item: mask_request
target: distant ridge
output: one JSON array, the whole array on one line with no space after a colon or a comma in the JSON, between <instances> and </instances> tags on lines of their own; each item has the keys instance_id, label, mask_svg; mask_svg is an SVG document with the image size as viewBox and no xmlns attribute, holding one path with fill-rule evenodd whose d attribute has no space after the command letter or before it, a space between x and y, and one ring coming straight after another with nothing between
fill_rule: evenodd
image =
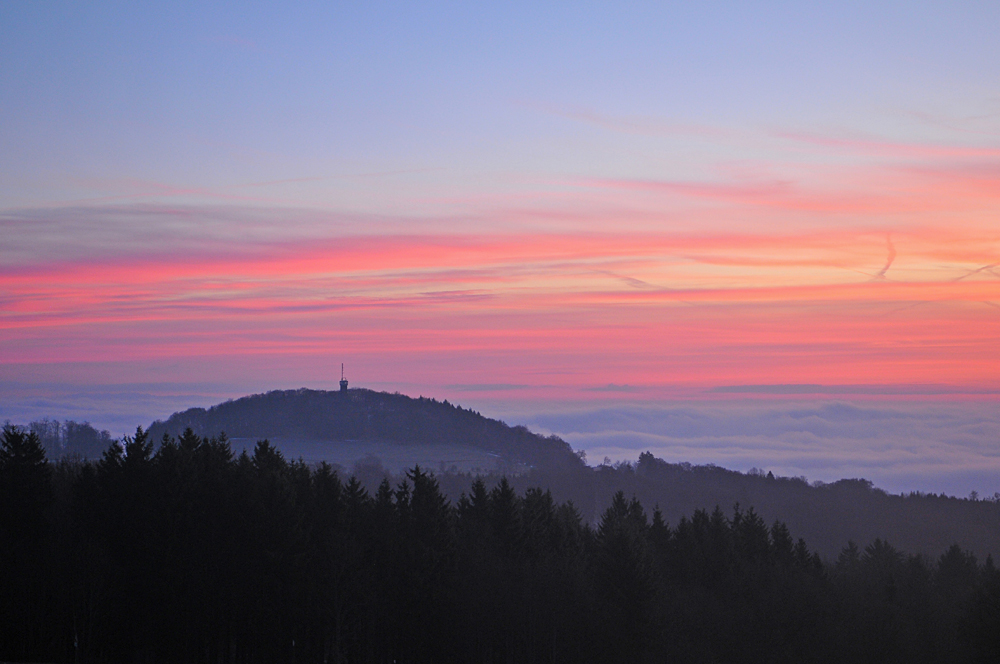
<instances>
[{"instance_id":1,"label":"distant ridge","mask_svg":"<svg viewBox=\"0 0 1000 664\"><path fill-rule=\"evenodd\" d=\"M316 441L311 450L328 447L329 456L320 451L311 459L331 459L335 450L369 448L376 457L390 447L420 452L409 456L430 460L434 450L447 445L480 451L504 462L455 472L433 462L419 465L438 471L443 491L454 500L469 489L469 472L494 478L507 473L518 492L539 486L549 489L558 501L571 501L586 521L596 521L618 491L661 509L663 519L673 524L696 510L720 507L727 515L734 506L752 507L768 524L780 519L831 562L851 539L863 547L879 537L904 551L937 558L954 542L982 557L1000 552L1000 498L985 500L963 499L931 494L890 495L862 479L845 479L834 483L810 485L804 478L787 478L729 470L713 465L700 466L666 462L645 451L636 462L588 467L573 452L568 443L554 436L540 436L521 426L511 426L444 401L359 389L335 392L300 389L252 395L206 408L191 408L149 427L154 441L166 434L177 437L187 426L200 436L216 436L222 432L244 443L267 438L298 459L296 441ZM357 462L352 470L372 491L386 474L380 466L369 472ZM360 461L364 451L350 460Z\"/></svg>"},{"instance_id":2,"label":"distant ridge","mask_svg":"<svg viewBox=\"0 0 1000 664\"><path fill-rule=\"evenodd\" d=\"M495 455L509 463L538 467L583 467L583 463L573 452L568 443L557 437L537 435L521 425L512 427L501 421L485 417L477 412L435 399L361 389L334 391L302 389L282 390L247 396L207 408L192 408L172 415L165 421L155 421L149 429L155 441L165 434L176 437L188 427L200 436L215 436L223 432L231 438L303 439L335 442L342 441L387 442L414 446L444 443L477 449Z\"/></svg>"}]
</instances>

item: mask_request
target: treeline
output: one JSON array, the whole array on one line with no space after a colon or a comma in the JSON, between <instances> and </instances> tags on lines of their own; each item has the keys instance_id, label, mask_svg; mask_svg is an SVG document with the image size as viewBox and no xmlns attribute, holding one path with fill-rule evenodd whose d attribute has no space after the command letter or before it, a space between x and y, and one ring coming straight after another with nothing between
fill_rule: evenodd
<instances>
[{"instance_id":1,"label":"treeline","mask_svg":"<svg viewBox=\"0 0 1000 664\"><path fill-rule=\"evenodd\" d=\"M539 468L508 479L519 492L536 485L551 489L556 502L572 501L587 522L595 524L618 491L637 498L645 505L659 505L666 520L676 524L682 516L716 505L752 505L768 524L779 519L825 558L835 560L846 541L871 542L876 539L889 540L901 550L936 558L952 543L959 542L983 561L988 554L1000 551L1000 502L994 497L985 500L919 493L891 494L862 479L845 479L830 483L808 482L803 478L775 476L758 470L745 473L712 465L671 464L644 451L635 462L622 462L581 469ZM455 501L475 477L464 473L442 472L436 475L445 493ZM360 463L351 470L373 487L387 471Z\"/></svg>"},{"instance_id":2,"label":"treeline","mask_svg":"<svg viewBox=\"0 0 1000 664\"><path fill-rule=\"evenodd\" d=\"M52 461L65 457L76 457L84 459L99 459L112 443L116 442L108 430L98 430L88 422L79 423L72 420L60 421L53 419L44 418L30 423L29 430L37 435L46 452L47 457Z\"/></svg>"},{"instance_id":3,"label":"treeline","mask_svg":"<svg viewBox=\"0 0 1000 664\"><path fill-rule=\"evenodd\" d=\"M877 538L887 539L904 551L936 557L954 541L981 557L1000 551L1000 502L912 494L905 496L888 494L862 479L847 479L821 486L811 485L804 478L768 477L767 472L743 473L711 465L699 466L664 461L644 452L636 462L587 467L565 441L532 433L524 427L514 427L445 401L358 389L339 392L299 389L252 395L206 408L188 409L150 427L152 439L159 440L164 433L177 437L189 426L198 436L216 436L222 431L247 442L267 438L293 458L303 453L294 440L326 440L333 460L340 440L392 442L416 451L440 443L488 452L500 463L493 475L506 474L519 493L534 485L551 489L556 502L573 502L585 521L595 525L617 491L636 497L646 506L660 504L666 520L677 523L681 517L711 506L752 505L768 524L779 518L825 557L834 560L846 541L870 542ZM467 490L474 477L460 471L446 472L449 463L434 464L442 490L454 502ZM370 491L376 489L385 469L372 467L355 469ZM323 445L310 447L305 456L323 459ZM395 486L401 476L389 478Z\"/></svg>"},{"instance_id":4,"label":"treeline","mask_svg":"<svg viewBox=\"0 0 1000 664\"><path fill-rule=\"evenodd\" d=\"M536 488L518 492L503 478L492 487L477 479L460 499L449 503L433 475L415 467L403 481L368 492L356 478L342 478L328 466L289 462L265 440L250 454L234 455L225 438L202 438L189 431L155 445L142 430L107 449L100 462L48 462L37 434L7 426L0 442L0 661L189 662L943 662L994 661L1000 650L1000 575L989 558L982 564L956 545L938 560L903 555L881 539L863 548L848 544L836 561L825 563L779 521L769 525L751 509L697 511L673 525L619 491L594 528L585 523L571 503L558 504L549 492Z\"/></svg>"},{"instance_id":5,"label":"treeline","mask_svg":"<svg viewBox=\"0 0 1000 664\"><path fill-rule=\"evenodd\" d=\"M779 518L826 558L835 559L846 541L871 542L878 538L887 539L903 551L937 557L952 543L958 542L984 560L987 555L1000 553L1000 502L914 493L904 495L888 493L864 479L844 479L829 483L808 483L804 478L771 476L764 472L744 473L712 465L694 466L684 463L669 463L645 451L635 463L597 466L592 474L592 494L596 513L607 505L614 493L620 490L637 497L646 505L660 504L666 518L674 522L697 509L716 505L753 505L768 523Z\"/></svg>"}]
</instances>

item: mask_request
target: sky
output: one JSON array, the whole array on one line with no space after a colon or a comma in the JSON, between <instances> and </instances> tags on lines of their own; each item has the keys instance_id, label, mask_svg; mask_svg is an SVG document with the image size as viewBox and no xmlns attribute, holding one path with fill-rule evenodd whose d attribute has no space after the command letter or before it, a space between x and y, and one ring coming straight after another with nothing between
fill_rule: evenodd
<instances>
[{"instance_id":1,"label":"sky","mask_svg":"<svg viewBox=\"0 0 1000 664\"><path fill-rule=\"evenodd\" d=\"M445 398L561 435L594 458L633 459L646 448L671 460L762 467L821 480L863 475L893 490L1000 491L1000 45L998 3L476 3L60 3L0 2L0 418L23 422L43 416L89 420L118 434L177 410L274 388L334 388L343 362L352 385Z\"/></svg>"}]
</instances>

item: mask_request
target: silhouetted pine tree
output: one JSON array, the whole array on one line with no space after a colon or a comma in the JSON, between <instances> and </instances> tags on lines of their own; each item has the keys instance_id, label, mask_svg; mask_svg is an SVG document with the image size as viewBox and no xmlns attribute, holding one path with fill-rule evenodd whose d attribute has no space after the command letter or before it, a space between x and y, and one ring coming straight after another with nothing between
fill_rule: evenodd
<instances>
[{"instance_id":1,"label":"silhouetted pine tree","mask_svg":"<svg viewBox=\"0 0 1000 664\"><path fill-rule=\"evenodd\" d=\"M45 451L37 434L6 424L0 436L0 658L25 660L40 657L45 645L45 625L51 605L46 581L50 564L48 544L48 524L52 498L51 470L46 460Z\"/></svg>"}]
</instances>

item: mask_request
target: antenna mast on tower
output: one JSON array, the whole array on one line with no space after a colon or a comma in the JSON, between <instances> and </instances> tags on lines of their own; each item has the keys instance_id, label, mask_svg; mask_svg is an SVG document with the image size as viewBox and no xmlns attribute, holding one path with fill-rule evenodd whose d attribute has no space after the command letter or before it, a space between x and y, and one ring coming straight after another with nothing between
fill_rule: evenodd
<instances>
[{"instance_id":1,"label":"antenna mast on tower","mask_svg":"<svg viewBox=\"0 0 1000 664\"><path fill-rule=\"evenodd\" d=\"M344 377L344 365L342 362L341 369L340 392L346 392L348 388L348 381Z\"/></svg>"}]
</instances>

